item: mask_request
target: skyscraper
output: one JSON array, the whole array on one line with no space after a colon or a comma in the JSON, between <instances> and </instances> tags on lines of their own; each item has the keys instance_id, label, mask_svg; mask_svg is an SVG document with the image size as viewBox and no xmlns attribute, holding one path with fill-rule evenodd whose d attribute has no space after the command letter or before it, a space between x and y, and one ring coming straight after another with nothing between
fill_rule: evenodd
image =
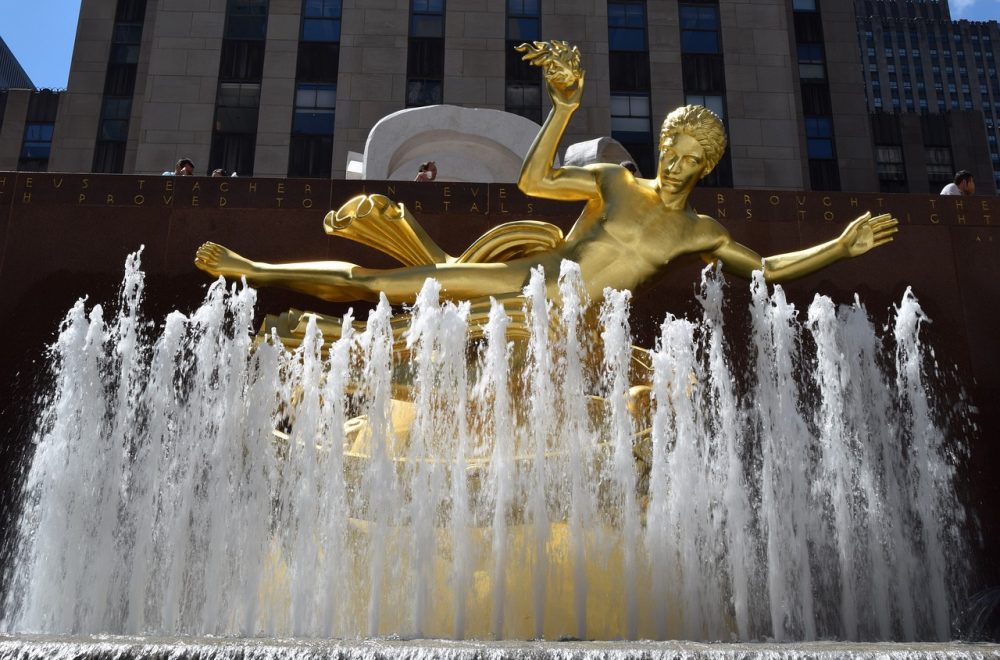
<instances>
[{"instance_id":1,"label":"skyscraper","mask_svg":"<svg viewBox=\"0 0 1000 660\"><path fill-rule=\"evenodd\" d=\"M825 0L580 0L222 0L193 4L176 0L83 0L68 89L58 107L49 170L142 173L162 171L182 155L194 159L201 175L217 168L260 176L344 177L349 152L362 152L371 127L382 117L405 108L438 103L507 110L541 122L549 106L538 69L523 64L513 46L534 39L564 39L580 46L587 75L585 96L562 145L609 135L623 144L648 176L653 171L660 120L674 107L695 102L713 109L726 123L731 146L707 185L784 189L928 191L951 168L991 170L985 130L996 128L993 115L977 130L977 111L994 104L993 45L996 24L950 23L947 2L861 0L854 4ZM931 93L935 69L954 76L955 94ZM885 54L900 34L908 41L906 69L894 44L891 61ZM948 61L932 54L930 37L949 40ZM0 169L16 165L0 146ZM882 81L895 87L883 96Z\"/></svg>"}]
</instances>

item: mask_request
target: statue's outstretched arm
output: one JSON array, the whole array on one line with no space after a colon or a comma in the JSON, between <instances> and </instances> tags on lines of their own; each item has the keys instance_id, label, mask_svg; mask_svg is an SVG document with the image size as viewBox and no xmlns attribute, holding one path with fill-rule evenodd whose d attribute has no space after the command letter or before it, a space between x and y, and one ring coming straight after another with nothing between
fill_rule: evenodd
<instances>
[{"instance_id":1,"label":"statue's outstretched arm","mask_svg":"<svg viewBox=\"0 0 1000 660\"><path fill-rule=\"evenodd\" d=\"M828 242L798 251L763 258L751 249L731 240L726 240L716 249L707 256L720 261L727 272L749 278L753 271L762 269L767 282L779 282L791 280L811 273L844 258L859 256L874 248L892 241L892 235L898 231L898 220L887 214L872 217L870 213L866 213L850 223L839 237Z\"/></svg>"},{"instance_id":2,"label":"statue's outstretched arm","mask_svg":"<svg viewBox=\"0 0 1000 660\"><path fill-rule=\"evenodd\" d=\"M524 54L523 59L543 68L546 85L553 106L540 131L525 157L518 182L519 189L526 194L538 197L565 200L588 200L600 194L594 173L585 168L573 167L554 168L554 161L560 141L573 113L579 106L583 91L585 72L581 69L579 51L565 42L553 41L519 45L516 49Z\"/></svg>"}]
</instances>

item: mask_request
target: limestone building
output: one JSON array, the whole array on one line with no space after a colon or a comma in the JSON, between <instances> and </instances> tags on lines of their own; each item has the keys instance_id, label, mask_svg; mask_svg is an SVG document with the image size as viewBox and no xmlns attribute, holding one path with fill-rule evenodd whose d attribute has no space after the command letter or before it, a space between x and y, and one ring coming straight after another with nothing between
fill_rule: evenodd
<instances>
[{"instance_id":1,"label":"limestone building","mask_svg":"<svg viewBox=\"0 0 1000 660\"><path fill-rule=\"evenodd\" d=\"M7 114L0 136L0 169L150 173L168 170L179 156L193 159L200 175L218 168L253 176L344 177L351 152L363 152L371 128L382 118L401 109L441 103L514 112L540 123L549 109L538 69L524 65L512 46L533 39L564 39L580 46L587 72L585 96L562 145L611 135L629 150L645 175L652 175L659 124L668 111L684 103L702 103L723 116L731 145L708 184L752 188L879 191L884 168L877 159L870 110L858 31L859 15L853 3L828 0L254 0L83 0L68 87L57 101L48 160L25 159L14 138L25 122L27 102ZM964 113L948 105L945 114Z\"/></svg>"},{"instance_id":2,"label":"limestone building","mask_svg":"<svg viewBox=\"0 0 1000 660\"><path fill-rule=\"evenodd\" d=\"M951 179L955 170L966 169L975 173L978 192L991 193L1000 185L1000 153L997 142L1000 125L1000 79L997 75L997 46L1000 41L1000 27L997 22L952 21L947 2L927 0L857 0L856 7L867 103L872 116L873 144L880 189L887 192L936 192Z\"/></svg>"}]
</instances>

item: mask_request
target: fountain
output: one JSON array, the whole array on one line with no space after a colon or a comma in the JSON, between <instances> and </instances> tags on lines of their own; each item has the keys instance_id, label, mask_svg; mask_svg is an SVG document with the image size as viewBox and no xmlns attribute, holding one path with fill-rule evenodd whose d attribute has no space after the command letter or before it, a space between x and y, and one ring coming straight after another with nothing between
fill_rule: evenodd
<instances>
[{"instance_id":1,"label":"fountain","mask_svg":"<svg viewBox=\"0 0 1000 660\"><path fill-rule=\"evenodd\" d=\"M701 319L666 318L652 361L650 425L640 429L630 411L627 294L608 295L600 312L601 370L588 369L593 348L581 332L580 272L568 262L559 281L564 306L548 306L539 272L526 291L528 339L521 358L512 359L504 307L496 303L469 367L468 304L440 303L438 283L428 280L412 311L408 364L393 364L389 306L379 305L360 334L350 330L326 347L314 323L295 352L271 343L251 347L254 289L215 283L196 312L168 316L159 336L151 336L140 311L144 280L136 259L129 262L119 311L108 315L79 303L70 311L53 351L57 382L36 435L38 445L27 486L21 548L4 610L6 631L301 638L405 637L484 638L871 640L946 639L965 570L961 509L953 493L951 452L926 381L927 350L918 339L923 313L910 294L899 303L891 337L879 337L861 304L836 310L829 299L818 296L800 322L780 291L754 280L750 370L733 378L728 353L745 348L724 333L722 280L708 268L701 285ZM395 396L400 370L408 371L410 408Z\"/></svg>"},{"instance_id":2,"label":"fountain","mask_svg":"<svg viewBox=\"0 0 1000 660\"><path fill-rule=\"evenodd\" d=\"M932 357L919 336L925 317L912 293L898 302L891 332L881 335L860 302L840 308L818 295L803 317L769 281L799 275L844 256L855 256L890 240L896 221L865 214L830 244L762 261L682 203L713 160L691 135L665 132L665 167L654 190L668 211L648 210L659 222L697 221L697 236L674 234L656 269L643 271L644 252L627 265L616 261L593 220L624 241L615 210L589 207L567 238L543 223L502 225L457 258L437 249L406 209L378 196L355 198L327 217L327 230L377 246L400 259L405 268L378 272L342 262L279 265L259 264L213 244L199 250L198 265L209 272L341 299L377 296L378 305L364 322L297 313L271 319L253 340L255 289L218 279L196 312L170 314L156 333L141 314L144 280L137 254L128 261L119 307L108 314L81 301L68 313L52 351L54 391L44 395L0 627L0 656L63 654L324 655L475 657L660 654L804 657L857 651L813 640L946 640L968 576L963 510L953 487L959 441L948 435L950 410L932 391ZM702 272L698 318L665 317L652 350L632 347L628 288L642 284L678 253L706 250L730 271L751 276L750 334L726 334L724 282L715 265ZM550 155L583 85L569 46L538 44L527 53L543 66L557 105L524 166L529 175L552 167ZM390 641L394 638L769 641L772 646L624 643L496 644ZM622 195L649 196L645 183L610 168L601 174ZM863 653L935 654L941 647L910 644L900 649L875 645ZM394 319L390 302L413 304ZM588 189L578 180L567 195Z\"/></svg>"}]
</instances>

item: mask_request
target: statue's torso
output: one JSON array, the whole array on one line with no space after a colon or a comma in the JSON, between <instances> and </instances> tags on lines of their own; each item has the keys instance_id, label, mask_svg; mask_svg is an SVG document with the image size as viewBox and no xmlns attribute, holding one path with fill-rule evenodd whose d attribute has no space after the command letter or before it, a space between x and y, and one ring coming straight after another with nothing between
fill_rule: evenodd
<instances>
[{"instance_id":1,"label":"statue's torso","mask_svg":"<svg viewBox=\"0 0 1000 660\"><path fill-rule=\"evenodd\" d=\"M651 183L612 171L606 171L599 178L601 197L590 201L567 237L564 257L579 263L592 296L599 296L604 287L637 289L656 276L675 258L684 254L713 252L726 236L725 230L711 218L697 215L690 208L670 209L664 204Z\"/></svg>"}]
</instances>

